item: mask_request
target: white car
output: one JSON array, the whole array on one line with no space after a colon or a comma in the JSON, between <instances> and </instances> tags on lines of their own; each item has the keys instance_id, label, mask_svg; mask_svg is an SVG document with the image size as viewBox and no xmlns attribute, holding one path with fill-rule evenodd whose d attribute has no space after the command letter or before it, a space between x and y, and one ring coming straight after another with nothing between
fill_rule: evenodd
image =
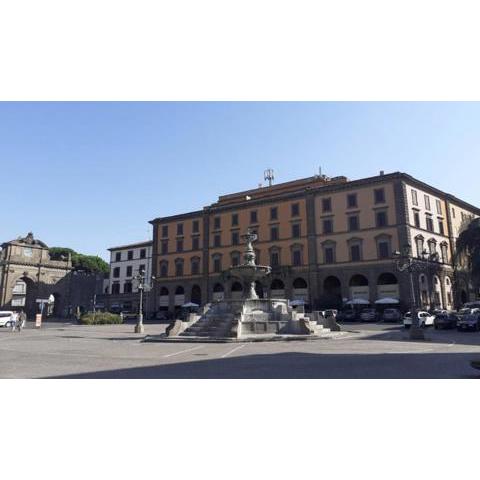
<instances>
[{"instance_id":1,"label":"white car","mask_svg":"<svg viewBox=\"0 0 480 480\"><path fill-rule=\"evenodd\" d=\"M18 313L11 311L0 311L0 326L7 327L12 326L12 324L16 322Z\"/></svg>"},{"instance_id":2,"label":"white car","mask_svg":"<svg viewBox=\"0 0 480 480\"><path fill-rule=\"evenodd\" d=\"M418 319L420 327L424 327L434 325L435 316L425 311L418 311ZM407 312L404 316L403 320L403 324L406 329L410 328L412 324L412 319L411 312Z\"/></svg>"}]
</instances>

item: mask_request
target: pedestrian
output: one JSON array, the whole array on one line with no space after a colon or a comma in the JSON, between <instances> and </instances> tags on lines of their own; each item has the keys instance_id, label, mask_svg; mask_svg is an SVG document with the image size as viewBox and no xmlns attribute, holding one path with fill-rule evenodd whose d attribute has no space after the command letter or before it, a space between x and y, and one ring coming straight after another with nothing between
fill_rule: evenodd
<instances>
[{"instance_id":1,"label":"pedestrian","mask_svg":"<svg viewBox=\"0 0 480 480\"><path fill-rule=\"evenodd\" d=\"M17 322L18 324L18 331L20 331L25 327L27 319L27 316L23 309L19 313Z\"/></svg>"},{"instance_id":2,"label":"pedestrian","mask_svg":"<svg viewBox=\"0 0 480 480\"><path fill-rule=\"evenodd\" d=\"M12 316L11 329L12 332L15 332L17 327L18 319L18 313L16 312L14 312Z\"/></svg>"}]
</instances>

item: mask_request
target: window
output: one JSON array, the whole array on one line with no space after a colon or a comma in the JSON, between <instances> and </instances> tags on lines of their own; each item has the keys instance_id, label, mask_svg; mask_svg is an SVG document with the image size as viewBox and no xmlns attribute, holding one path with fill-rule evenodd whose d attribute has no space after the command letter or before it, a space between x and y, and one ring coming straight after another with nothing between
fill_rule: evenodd
<instances>
[{"instance_id":1,"label":"window","mask_svg":"<svg viewBox=\"0 0 480 480\"><path fill-rule=\"evenodd\" d=\"M414 206L418 206L418 198L417 191L412 189L411 191L412 199L412 203Z\"/></svg>"},{"instance_id":2,"label":"window","mask_svg":"<svg viewBox=\"0 0 480 480\"><path fill-rule=\"evenodd\" d=\"M120 285L119 283L116 283L112 284L112 294L120 294Z\"/></svg>"},{"instance_id":3,"label":"window","mask_svg":"<svg viewBox=\"0 0 480 480\"><path fill-rule=\"evenodd\" d=\"M445 233L443 220L442 219L438 219L439 229L439 233L442 235L446 234Z\"/></svg>"},{"instance_id":4,"label":"window","mask_svg":"<svg viewBox=\"0 0 480 480\"><path fill-rule=\"evenodd\" d=\"M250 214L250 223L252 224L256 224L258 222L257 211L251 211Z\"/></svg>"},{"instance_id":5,"label":"window","mask_svg":"<svg viewBox=\"0 0 480 480\"><path fill-rule=\"evenodd\" d=\"M278 226L272 226L270 230L270 240L273 241L277 241L279 238L279 231Z\"/></svg>"},{"instance_id":6,"label":"window","mask_svg":"<svg viewBox=\"0 0 480 480\"><path fill-rule=\"evenodd\" d=\"M124 285L124 290L123 288L124 293L132 293L132 283L130 282L125 282Z\"/></svg>"},{"instance_id":7,"label":"window","mask_svg":"<svg viewBox=\"0 0 480 480\"><path fill-rule=\"evenodd\" d=\"M278 218L278 209L277 207L273 207L271 208L270 209L270 220L277 220Z\"/></svg>"},{"instance_id":8,"label":"window","mask_svg":"<svg viewBox=\"0 0 480 480\"><path fill-rule=\"evenodd\" d=\"M168 240L163 240L161 243L161 254L167 254L168 252Z\"/></svg>"},{"instance_id":9,"label":"window","mask_svg":"<svg viewBox=\"0 0 480 480\"><path fill-rule=\"evenodd\" d=\"M280 264L279 257L279 252L277 251L272 251L270 254L270 266L275 267L279 265Z\"/></svg>"},{"instance_id":10,"label":"window","mask_svg":"<svg viewBox=\"0 0 480 480\"><path fill-rule=\"evenodd\" d=\"M183 231L183 224L179 223L181 224L177 224L177 236L180 236L184 234Z\"/></svg>"},{"instance_id":11,"label":"window","mask_svg":"<svg viewBox=\"0 0 480 480\"><path fill-rule=\"evenodd\" d=\"M456 213L454 208L452 206L452 215L454 219L456 214Z\"/></svg>"},{"instance_id":12,"label":"window","mask_svg":"<svg viewBox=\"0 0 480 480\"><path fill-rule=\"evenodd\" d=\"M183 240L177 240L177 252L182 252L183 250Z\"/></svg>"},{"instance_id":13,"label":"window","mask_svg":"<svg viewBox=\"0 0 480 480\"><path fill-rule=\"evenodd\" d=\"M119 278L120 276L120 267L115 267L113 270L113 277L115 278Z\"/></svg>"},{"instance_id":14,"label":"window","mask_svg":"<svg viewBox=\"0 0 480 480\"><path fill-rule=\"evenodd\" d=\"M239 243L239 233L238 231L234 231L233 233L232 231L232 245L238 245Z\"/></svg>"},{"instance_id":15,"label":"window","mask_svg":"<svg viewBox=\"0 0 480 480\"><path fill-rule=\"evenodd\" d=\"M428 195L424 195L425 207L426 210L431 210L430 201L430 199Z\"/></svg>"},{"instance_id":16,"label":"window","mask_svg":"<svg viewBox=\"0 0 480 480\"><path fill-rule=\"evenodd\" d=\"M141 264L139 267L139 272L140 274L144 274L146 269L146 265L145 264Z\"/></svg>"},{"instance_id":17,"label":"window","mask_svg":"<svg viewBox=\"0 0 480 480\"><path fill-rule=\"evenodd\" d=\"M443 263L448 263L448 246L446 243L442 243L440 247L441 251L441 258Z\"/></svg>"},{"instance_id":18,"label":"window","mask_svg":"<svg viewBox=\"0 0 480 480\"><path fill-rule=\"evenodd\" d=\"M133 258L133 251L131 250L130 249L127 253L127 258L128 260L132 260Z\"/></svg>"},{"instance_id":19,"label":"window","mask_svg":"<svg viewBox=\"0 0 480 480\"><path fill-rule=\"evenodd\" d=\"M131 277L132 275L132 266L127 266L126 269L126 275L127 277Z\"/></svg>"},{"instance_id":20,"label":"window","mask_svg":"<svg viewBox=\"0 0 480 480\"><path fill-rule=\"evenodd\" d=\"M349 231L355 231L359 229L359 218L357 215L353 215L348 217L348 223Z\"/></svg>"},{"instance_id":21,"label":"window","mask_svg":"<svg viewBox=\"0 0 480 480\"><path fill-rule=\"evenodd\" d=\"M428 241L429 253L432 257L433 256L436 254L437 254L437 245L436 241L432 239Z\"/></svg>"},{"instance_id":22,"label":"window","mask_svg":"<svg viewBox=\"0 0 480 480\"><path fill-rule=\"evenodd\" d=\"M322 211L325 212L331 212L332 208L332 205L331 198L323 198L322 201Z\"/></svg>"},{"instance_id":23,"label":"window","mask_svg":"<svg viewBox=\"0 0 480 480\"><path fill-rule=\"evenodd\" d=\"M221 245L221 235L219 234L215 234L214 237L214 247L220 247Z\"/></svg>"},{"instance_id":24,"label":"window","mask_svg":"<svg viewBox=\"0 0 480 480\"><path fill-rule=\"evenodd\" d=\"M217 230L221 228L221 217L214 217L214 229Z\"/></svg>"},{"instance_id":25,"label":"window","mask_svg":"<svg viewBox=\"0 0 480 480\"><path fill-rule=\"evenodd\" d=\"M200 246L200 241L199 237L193 237L192 240L192 250L199 250Z\"/></svg>"},{"instance_id":26,"label":"window","mask_svg":"<svg viewBox=\"0 0 480 480\"><path fill-rule=\"evenodd\" d=\"M220 273L221 271L221 258L217 256L218 257L214 257L213 262L213 269L215 273Z\"/></svg>"},{"instance_id":27,"label":"window","mask_svg":"<svg viewBox=\"0 0 480 480\"><path fill-rule=\"evenodd\" d=\"M198 233L199 231L199 222L198 220L194 220L192 223L192 233Z\"/></svg>"},{"instance_id":28,"label":"window","mask_svg":"<svg viewBox=\"0 0 480 480\"><path fill-rule=\"evenodd\" d=\"M329 234L333 232L333 220L331 219L324 219L323 222L323 233L325 234Z\"/></svg>"},{"instance_id":29,"label":"window","mask_svg":"<svg viewBox=\"0 0 480 480\"><path fill-rule=\"evenodd\" d=\"M200 272L200 262L198 258L194 258L191 262L191 274L194 275L198 275Z\"/></svg>"},{"instance_id":30,"label":"window","mask_svg":"<svg viewBox=\"0 0 480 480\"><path fill-rule=\"evenodd\" d=\"M145 259L146 257L146 249L141 249L140 252L140 259Z\"/></svg>"},{"instance_id":31,"label":"window","mask_svg":"<svg viewBox=\"0 0 480 480\"><path fill-rule=\"evenodd\" d=\"M442 213L442 209L441 202L440 200L436 199L436 208L437 214L441 215Z\"/></svg>"},{"instance_id":32,"label":"window","mask_svg":"<svg viewBox=\"0 0 480 480\"><path fill-rule=\"evenodd\" d=\"M160 265L160 276L163 277L167 277L168 275L168 262L162 262Z\"/></svg>"},{"instance_id":33,"label":"window","mask_svg":"<svg viewBox=\"0 0 480 480\"><path fill-rule=\"evenodd\" d=\"M292 262L294 266L302 266L301 251L300 249L296 249L292 251Z\"/></svg>"},{"instance_id":34,"label":"window","mask_svg":"<svg viewBox=\"0 0 480 480\"><path fill-rule=\"evenodd\" d=\"M420 228L420 216L418 211L414 211L413 216L414 214L414 221L415 227Z\"/></svg>"},{"instance_id":35,"label":"window","mask_svg":"<svg viewBox=\"0 0 480 480\"><path fill-rule=\"evenodd\" d=\"M417 253L417 257L420 258L423 256L424 246L424 239L422 236L418 236L415 238Z\"/></svg>"},{"instance_id":36,"label":"window","mask_svg":"<svg viewBox=\"0 0 480 480\"><path fill-rule=\"evenodd\" d=\"M291 205L291 216L294 217L298 216L300 215L300 211L299 204L297 203L295 203Z\"/></svg>"},{"instance_id":37,"label":"window","mask_svg":"<svg viewBox=\"0 0 480 480\"><path fill-rule=\"evenodd\" d=\"M238 214L234 213L236 214L232 214L231 221L231 225L234 226L238 226L239 220Z\"/></svg>"},{"instance_id":38,"label":"window","mask_svg":"<svg viewBox=\"0 0 480 480\"><path fill-rule=\"evenodd\" d=\"M184 265L183 261L176 261L175 266L175 273L177 277L179 277L183 276L184 272Z\"/></svg>"},{"instance_id":39,"label":"window","mask_svg":"<svg viewBox=\"0 0 480 480\"><path fill-rule=\"evenodd\" d=\"M359 261L360 261L361 257L360 249L360 245L358 244L353 244L355 245L351 245L350 249L351 259L352 262Z\"/></svg>"},{"instance_id":40,"label":"window","mask_svg":"<svg viewBox=\"0 0 480 480\"><path fill-rule=\"evenodd\" d=\"M386 259L390 257L390 251L389 242L385 240L378 242L378 254L380 259Z\"/></svg>"},{"instance_id":41,"label":"window","mask_svg":"<svg viewBox=\"0 0 480 480\"><path fill-rule=\"evenodd\" d=\"M168 225L164 225L163 227L162 225L162 237L168 237Z\"/></svg>"},{"instance_id":42,"label":"window","mask_svg":"<svg viewBox=\"0 0 480 480\"><path fill-rule=\"evenodd\" d=\"M121 261L121 252L116 252L115 257L115 261Z\"/></svg>"},{"instance_id":43,"label":"window","mask_svg":"<svg viewBox=\"0 0 480 480\"><path fill-rule=\"evenodd\" d=\"M324 247L324 262L327 264L332 264L335 262L334 247L332 246L326 246L328 247Z\"/></svg>"},{"instance_id":44,"label":"window","mask_svg":"<svg viewBox=\"0 0 480 480\"><path fill-rule=\"evenodd\" d=\"M351 194L348 194L347 197L347 208L353 208L357 207L357 194L355 193Z\"/></svg>"},{"instance_id":45,"label":"window","mask_svg":"<svg viewBox=\"0 0 480 480\"><path fill-rule=\"evenodd\" d=\"M240 256L239 252L234 252L231 254L231 258L232 266L238 266L240 263Z\"/></svg>"},{"instance_id":46,"label":"window","mask_svg":"<svg viewBox=\"0 0 480 480\"><path fill-rule=\"evenodd\" d=\"M378 211L376 214L376 226L379 227L384 227L388 225L387 211Z\"/></svg>"},{"instance_id":47,"label":"window","mask_svg":"<svg viewBox=\"0 0 480 480\"><path fill-rule=\"evenodd\" d=\"M431 232L435 231L434 230L433 224L433 220L432 217L427 215L426 218L426 229Z\"/></svg>"},{"instance_id":48,"label":"window","mask_svg":"<svg viewBox=\"0 0 480 480\"><path fill-rule=\"evenodd\" d=\"M300 238L301 234L301 228L300 224L293 224L292 227L292 238Z\"/></svg>"},{"instance_id":49,"label":"window","mask_svg":"<svg viewBox=\"0 0 480 480\"><path fill-rule=\"evenodd\" d=\"M384 203L385 201L385 193L384 188L374 189L374 202L375 204Z\"/></svg>"}]
</instances>

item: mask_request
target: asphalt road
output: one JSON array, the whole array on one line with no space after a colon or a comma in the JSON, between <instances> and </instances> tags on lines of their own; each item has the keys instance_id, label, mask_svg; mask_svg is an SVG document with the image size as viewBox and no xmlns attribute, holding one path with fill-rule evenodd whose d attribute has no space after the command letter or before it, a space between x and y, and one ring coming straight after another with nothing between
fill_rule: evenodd
<instances>
[{"instance_id":1,"label":"asphalt road","mask_svg":"<svg viewBox=\"0 0 480 480\"><path fill-rule=\"evenodd\" d=\"M143 343L140 336L133 333L133 325L97 326L82 326L70 324L50 323L37 330L30 323L22 333L12 333L9 329L0 328L0 378L391 378L479 378L480 372L471 368L469 362L474 359L480 359L480 332L467 332L426 330L427 342L411 342L401 326L393 324L344 324L343 334L334 338L308 341L222 344L160 343ZM165 325L150 324L145 327L147 334L158 334L164 331Z\"/></svg>"}]
</instances>

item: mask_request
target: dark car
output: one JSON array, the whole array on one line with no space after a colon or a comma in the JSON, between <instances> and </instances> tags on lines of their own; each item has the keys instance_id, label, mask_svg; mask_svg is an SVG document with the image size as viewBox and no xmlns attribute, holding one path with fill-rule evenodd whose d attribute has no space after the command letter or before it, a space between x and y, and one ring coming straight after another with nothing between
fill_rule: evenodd
<instances>
[{"instance_id":1,"label":"dark car","mask_svg":"<svg viewBox=\"0 0 480 480\"><path fill-rule=\"evenodd\" d=\"M480 331L480 312L465 315L457 321L457 330L460 331L465 330L469 330Z\"/></svg>"},{"instance_id":2,"label":"dark car","mask_svg":"<svg viewBox=\"0 0 480 480\"><path fill-rule=\"evenodd\" d=\"M357 320L357 313L355 310L351 309L346 309L348 310L339 311L336 318L337 321L353 321Z\"/></svg>"},{"instance_id":3,"label":"dark car","mask_svg":"<svg viewBox=\"0 0 480 480\"><path fill-rule=\"evenodd\" d=\"M368 309L363 309L360 314L360 320L364 322L372 322L377 321L378 317L378 314L375 309L371 308L366 308Z\"/></svg>"},{"instance_id":4,"label":"dark car","mask_svg":"<svg viewBox=\"0 0 480 480\"><path fill-rule=\"evenodd\" d=\"M397 322L401 320L402 319L402 315L399 309L393 308L388 308L386 309L385 309L382 316L382 320L385 322Z\"/></svg>"},{"instance_id":5,"label":"dark car","mask_svg":"<svg viewBox=\"0 0 480 480\"><path fill-rule=\"evenodd\" d=\"M451 329L457 327L457 323L459 319L456 314L449 312L442 312L435 315L434 324L434 329Z\"/></svg>"}]
</instances>

